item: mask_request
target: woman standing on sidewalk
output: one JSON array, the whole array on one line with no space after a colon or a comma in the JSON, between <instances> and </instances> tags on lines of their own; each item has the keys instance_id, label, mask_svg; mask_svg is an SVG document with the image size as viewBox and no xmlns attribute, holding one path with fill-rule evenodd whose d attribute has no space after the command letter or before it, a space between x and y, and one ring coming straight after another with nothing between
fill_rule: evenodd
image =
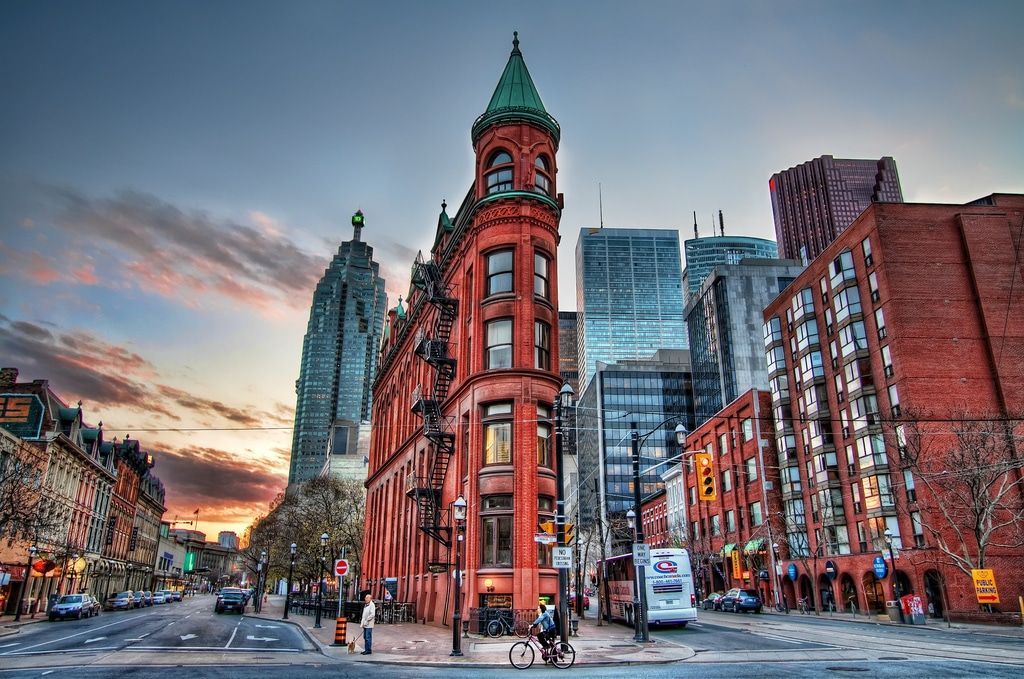
<instances>
[{"instance_id":1,"label":"woman standing on sidewalk","mask_svg":"<svg viewBox=\"0 0 1024 679\"><path fill-rule=\"evenodd\" d=\"M360 625L363 631L364 647L364 651L360 654L365 655L372 654L372 633L376 614L375 610L375 606L370 592L367 592L364 597L364 606Z\"/></svg>"}]
</instances>

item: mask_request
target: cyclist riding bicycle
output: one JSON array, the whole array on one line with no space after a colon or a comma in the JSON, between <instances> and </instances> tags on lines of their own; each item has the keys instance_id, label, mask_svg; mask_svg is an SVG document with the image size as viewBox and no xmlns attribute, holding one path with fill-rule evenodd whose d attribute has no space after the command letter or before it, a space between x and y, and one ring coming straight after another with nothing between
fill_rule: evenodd
<instances>
[{"instance_id":1,"label":"cyclist riding bicycle","mask_svg":"<svg viewBox=\"0 0 1024 679\"><path fill-rule=\"evenodd\" d=\"M538 607L539 616L532 624L540 629L540 631L537 637L545 649L550 649L551 644L557 635L556 626L550 614L548 613L545 605L541 604Z\"/></svg>"}]
</instances>

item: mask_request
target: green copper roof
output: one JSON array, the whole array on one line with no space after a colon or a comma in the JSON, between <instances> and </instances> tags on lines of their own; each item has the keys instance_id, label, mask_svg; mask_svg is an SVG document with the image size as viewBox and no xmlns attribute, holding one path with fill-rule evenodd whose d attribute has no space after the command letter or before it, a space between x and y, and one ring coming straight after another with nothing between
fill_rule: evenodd
<instances>
[{"instance_id":1,"label":"green copper roof","mask_svg":"<svg viewBox=\"0 0 1024 679\"><path fill-rule=\"evenodd\" d=\"M394 310L398 319L406 319L406 312L403 306L402 301L402 297L400 296L397 304Z\"/></svg>"},{"instance_id":2,"label":"green copper roof","mask_svg":"<svg viewBox=\"0 0 1024 679\"><path fill-rule=\"evenodd\" d=\"M560 127L556 120L546 111L528 70L519 47L518 35L515 31L512 50L507 64L485 112L475 122L472 129L472 135L474 142L487 127L500 122L525 121L537 124L549 130L557 143L560 136Z\"/></svg>"}]
</instances>

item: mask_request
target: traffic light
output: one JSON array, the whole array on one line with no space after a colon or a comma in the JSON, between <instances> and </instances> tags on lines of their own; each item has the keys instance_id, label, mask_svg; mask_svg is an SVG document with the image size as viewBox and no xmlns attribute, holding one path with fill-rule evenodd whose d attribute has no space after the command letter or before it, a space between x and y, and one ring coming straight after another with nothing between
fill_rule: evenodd
<instances>
[{"instance_id":1,"label":"traffic light","mask_svg":"<svg viewBox=\"0 0 1024 679\"><path fill-rule=\"evenodd\" d=\"M704 501L714 501L717 497L716 475L714 469L712 455L708 453L697 453L695 457L697 473L698 495L698 499Z\"/></svg>"}]
</instances>

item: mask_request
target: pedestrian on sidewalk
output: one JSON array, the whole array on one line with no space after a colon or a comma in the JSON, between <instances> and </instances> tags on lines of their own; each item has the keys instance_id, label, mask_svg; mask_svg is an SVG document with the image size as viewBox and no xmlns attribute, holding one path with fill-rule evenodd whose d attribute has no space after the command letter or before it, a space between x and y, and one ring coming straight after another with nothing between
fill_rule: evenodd
<instances>
[{"instance_id":1,"label":"pedestrian on sidewalk","mask_svg":"<svg viewBox=\"0 0 1024 679\"><path fill-rule=\"evenodd\" d=\"M364 597L364 605L360 625L363 631L364 649L361 655L367 655L372 654L372 634L376 612L374 603L370 592L368 590Z\"/></svg>"}]
</instances>

